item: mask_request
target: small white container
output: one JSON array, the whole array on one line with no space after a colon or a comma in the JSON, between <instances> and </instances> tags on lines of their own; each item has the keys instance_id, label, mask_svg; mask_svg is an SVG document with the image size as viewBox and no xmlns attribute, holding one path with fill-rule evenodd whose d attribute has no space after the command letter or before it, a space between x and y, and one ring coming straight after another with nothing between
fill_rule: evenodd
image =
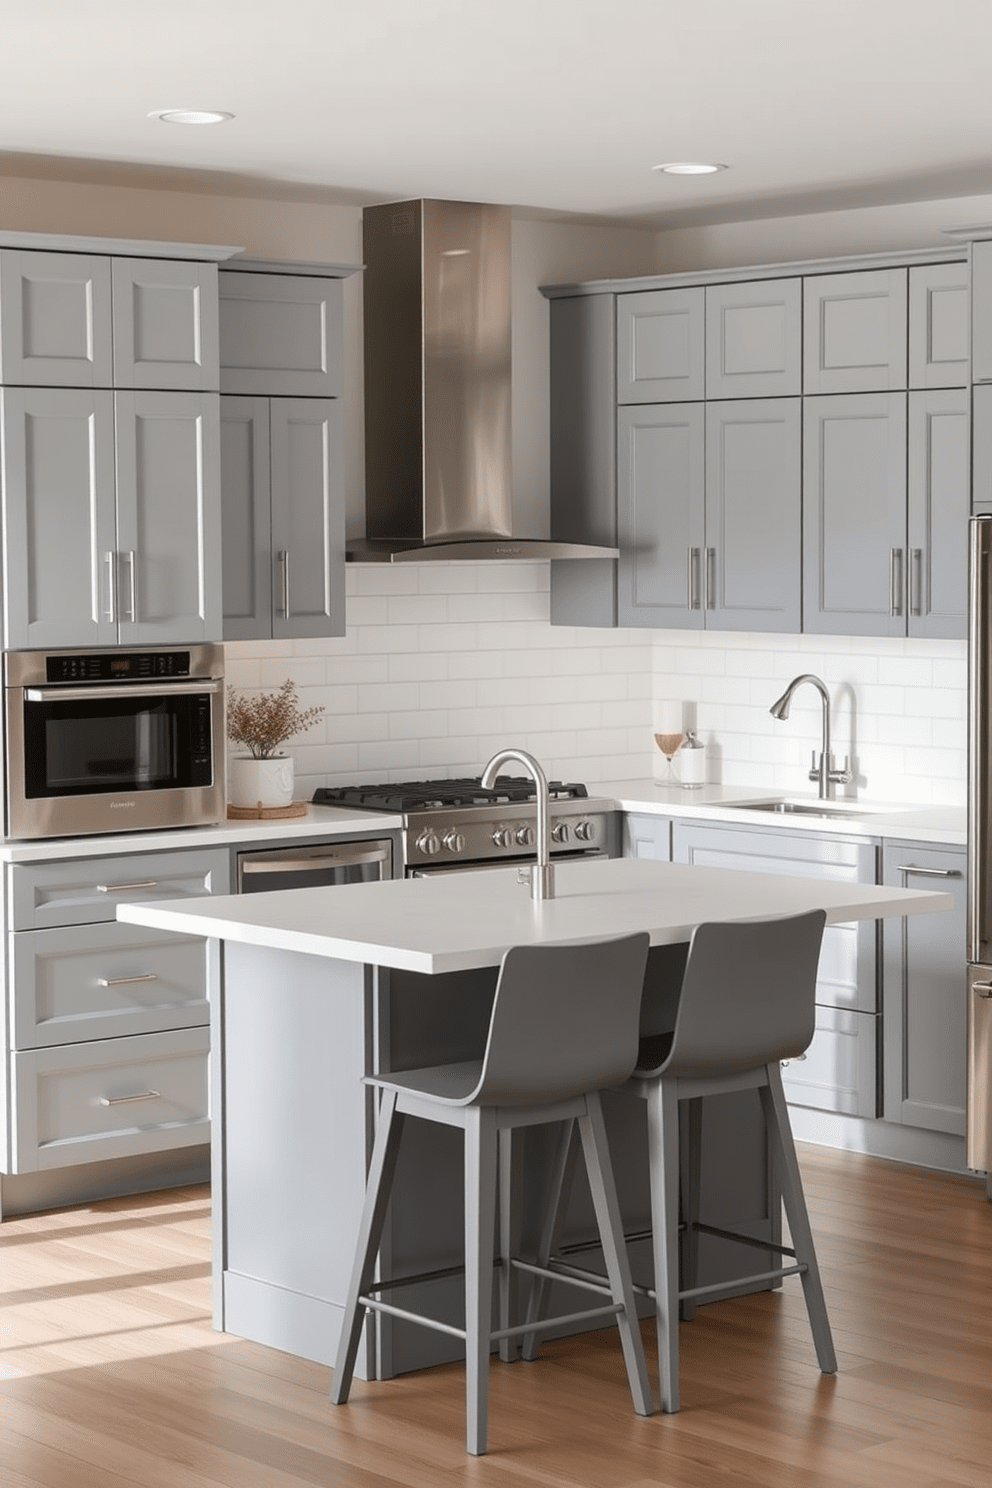
<instances>
[{"instance_id":1,"label":"small white container","mask_svg":"<svg viewBox=\"0 0 992 1488\"><path fill-rule=\"evenodd\" d=\"M684 789L696 789L706 784L706 749L693 731L688 731L678 754L680 781Z\"/></svg>"},{"instance_id":2,"label":"small white container","mask_svg":"<svg viewBox=\"0 0 992 1488\"><path fill-rule=\"evenodd\" d=\"M294 760L288 756L277 756L260 760L249 756L232 756L228 763L228 795L231 804L240 808L289 806L293 802L294 780Z\"/></svg>"}]
</instances>

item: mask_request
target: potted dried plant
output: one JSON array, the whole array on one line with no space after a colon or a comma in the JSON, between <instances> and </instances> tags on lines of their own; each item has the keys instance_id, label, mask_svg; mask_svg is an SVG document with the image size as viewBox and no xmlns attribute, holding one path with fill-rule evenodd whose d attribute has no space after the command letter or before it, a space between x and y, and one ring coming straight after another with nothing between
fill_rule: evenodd
<instances>
[{"instance_id":1,"label":"potted dried plant","mask_svg":"<svg viewBox=\"0 0 992 1488\"><path fill-rule=\"evenodd\" d=\"M248 752L232 755L229 766L228 794L232 805L243 807L277 807L290 805L293 799L294 761L279 749L285 741L313 726L325 711L322 705L300 710L294 682L288 678L275 693L244 694L232 687L228 689L227 710L227 734L230 741L245 748Z\"/></svg>"}]
</instances>

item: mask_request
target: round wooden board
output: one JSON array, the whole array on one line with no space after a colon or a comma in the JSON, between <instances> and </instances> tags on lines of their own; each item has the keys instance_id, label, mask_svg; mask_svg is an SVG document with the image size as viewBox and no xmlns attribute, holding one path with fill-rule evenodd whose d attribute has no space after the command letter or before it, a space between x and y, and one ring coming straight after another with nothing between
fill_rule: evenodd
<instances>
[{"instance_id":1,"label":"round wooden board","mask_svg":"<svg viewBox=\"0 0 992 1488\"><path fill-rule=\"evenodd\" d=\"M227 817L231 820L274 820L303 817L308 814L309 803L305 801L294 801L287 806L267 807L260 804L253 806L239 806L228 804L227 809Z\"/></svg>"}]
</instances>

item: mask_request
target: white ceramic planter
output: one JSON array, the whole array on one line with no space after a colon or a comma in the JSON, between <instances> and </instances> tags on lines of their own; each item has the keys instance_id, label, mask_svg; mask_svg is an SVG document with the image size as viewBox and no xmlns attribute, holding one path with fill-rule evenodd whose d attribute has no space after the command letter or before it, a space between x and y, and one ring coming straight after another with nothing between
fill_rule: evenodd
<instances>
[{"instance_id":1,"label":"white ceramic planter","mask_svg":"<svg viewBox=\"0 0 992 1488\"><path fill-rule=\"evenodd\" d=\"M294 762L291 756L278 756L267 759L256 759L250 756L232 756L229 761L228 776L228 794L231 805L242 807L269 807L288 806L293 802L294 779Z\"/></svg>"}]
</instances>

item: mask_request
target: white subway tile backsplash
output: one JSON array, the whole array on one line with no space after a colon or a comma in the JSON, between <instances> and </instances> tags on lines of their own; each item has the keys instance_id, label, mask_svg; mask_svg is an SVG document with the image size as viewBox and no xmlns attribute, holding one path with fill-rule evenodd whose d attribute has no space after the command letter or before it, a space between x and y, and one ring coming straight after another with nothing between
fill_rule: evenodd
<instances>
[{"instance_id":1,"label":"white subway tile backsplash","mask_svg":"<svg viewBox=\"0 0 992 1488\"><path fill-rule=\"evenodd\" d=\"M292 675L303 707L323 703L328 712L319 726L291 745L309 794L318 783L478 772L496 749L514 744L534 751L550 776L582 780L651 776L661 760L652 738L656 716L674 708L687 726L695 726L708 750L708 776L725 784L807 792L810 755L820 744L821 708L814 688L799 688L788 720L775 721L768 710L792 677L808 672L821 676L831 696L834 756L854 755L861 793L883 799L959 804L965 800L967 667L965 642L552 627L548 623L549 571L547 564L428 564L348 566L348 634L328 641L236 643L227 647L227 680L242 689L273 688Z\"/></svg>"}]
</instances>

